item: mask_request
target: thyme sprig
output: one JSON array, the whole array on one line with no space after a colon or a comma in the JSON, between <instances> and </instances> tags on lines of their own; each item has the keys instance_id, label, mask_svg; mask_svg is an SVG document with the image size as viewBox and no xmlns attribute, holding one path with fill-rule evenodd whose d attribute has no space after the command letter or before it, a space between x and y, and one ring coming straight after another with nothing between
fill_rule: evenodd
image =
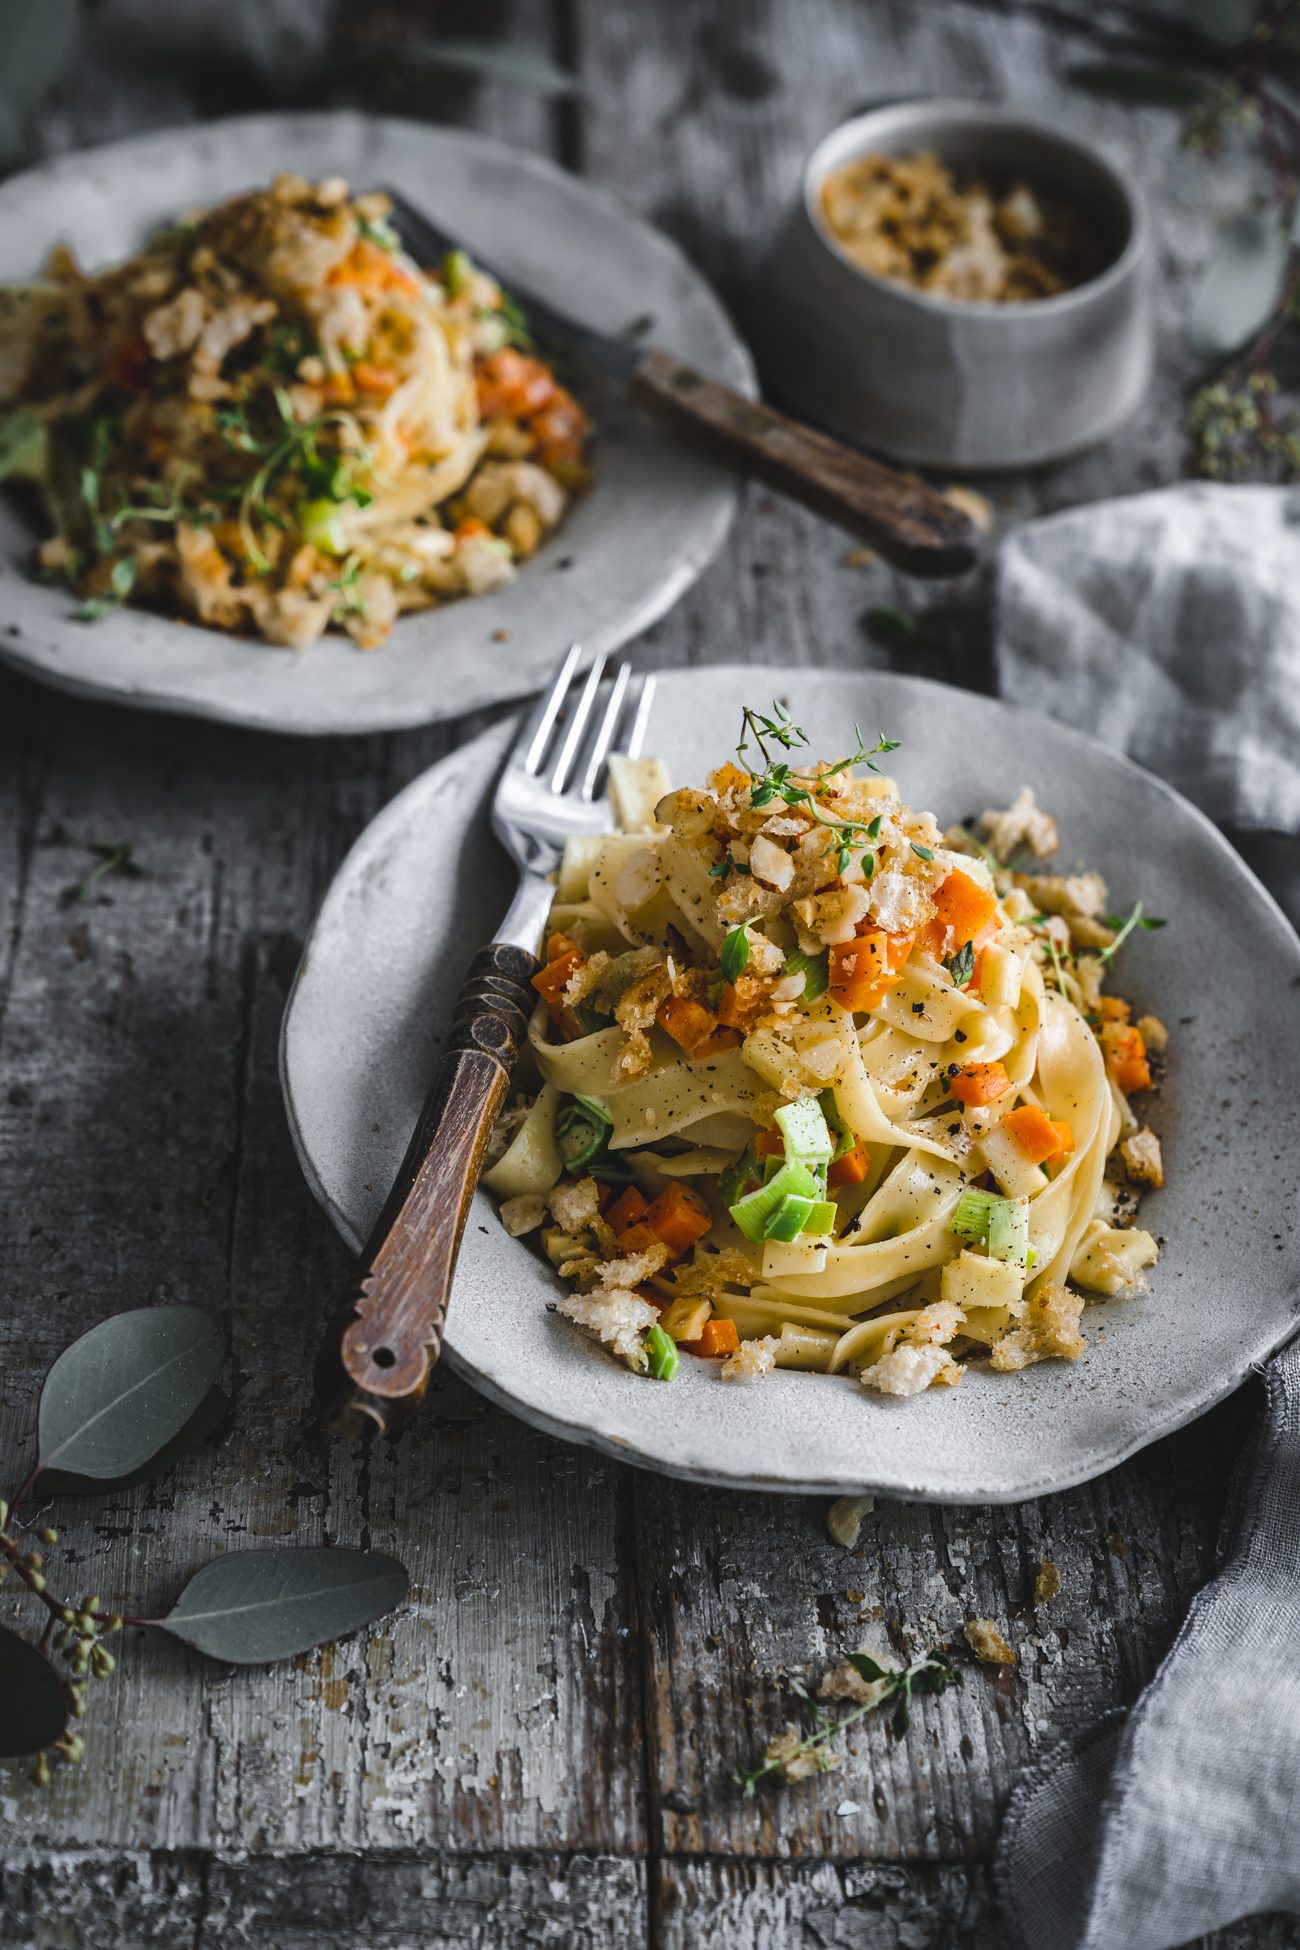
<instances>
[{"instance_id":1,"label":"thyme sprig","mask_svg":"<svg viewBox=\"0 0 1300 1950\"><path fill-rule=\"evenodd\" d=\"M1142 901L1138 900L1127 917L1109 915L1105 916L1105 925L1116 930L1115 939L1096 957L1100 966L1111 960L1133 931L1138 928L1149 931L1163 928L1166 924L1164 918L1145 915Z\"/></svg>"},{"instance_id":2,"label":"thyme sprig","mask_svg":"<svg viewBox=\"0 0 1300 1950\"><path fill-rule=\"evenodd\" d=\"M60 895L65 904L86 904L102 879L114 874L133 879L143 878L145 871L134 858L132 843L125 841L78 840L59 825L50 836L50 844L71 847L78 847L94 856L96 863L81 879L65 885Z\"/></svg>"},{"instance_id":3,"label":"thyme sprig","mask_svg":"<svg viewBox=\"0 0 1300 1950\"><path fill-rule=\"evenodd\" d=\"M290 395L278 384L271 389L279 423L271 438L260 438L251 425L244 406L221 409L216 417L226 443L238 450L259 455L261 463L240 491L237 520L246 555L259 576L269 572L271 565L257 533L258 522L278 528L285 526L283 517L269 505L269 493L277 477L296 467L306 476L307 484L328 499L366 505L372 496L355 478L358 470L369 465L370 454L360 423L352 413L334 407L304 422L297 419ZM332 456L321 453L320 437L333 428L341 431L353 441L352 449Z\"/></svg>"},{"instance_id":4,"label":"thyme sprig","mask_svg":"<svg viewBox=\"0 0 1300 1950\"><path fill-rule=\"evenodd\" d=\"M862 851L868 879L874 871L874 858L864 851L880 832L881 816L867 823L840 820L823 803L829 795L829 781L860 764L879 774L875 758L898 749L900 742L879 735L875 745L867 749L860 727L855 724L856 750L818 771L801 770L787 760L774 757L771 746L790 753L808 745L808 735L779 700L774 700L771 717L745 706L742 712L742 734L735 753L751 780L750 805L757 809L776 800L805 811L816 822L837 835L836 864L840 876L848 869L854 851ZM751 737L764 763L760 771L747 758Z\"/></svg>"},{"instance_id":5,"label":"thyme sprig","mask_svg":"<svg viewBox=\"0 0 1300 1950\"><path fill-rule=\"evenodd\" d=\"M944 1652L929 1653L900 1671L884 1667L864 1652L848 1653L846 1661L867 1684L880 1683L881 1690L870 1700L839 1717L826 1714L799 1689L815 1720L814 1731L801 1742L765 1760L757 1767L734 1777L747 1799L753 1798L759 1784L766 1776L788 1769L791 1761L805 1754L813 1754L825 1770L829 1760L828 1745L837 1735L883 1705L894 1702L891 1724L895 1738L902 1739L910 1728L912 1698L921 1695L939 1695L951 1686L962 1687L963 1675Z\"/></svg>"}]
</instances>

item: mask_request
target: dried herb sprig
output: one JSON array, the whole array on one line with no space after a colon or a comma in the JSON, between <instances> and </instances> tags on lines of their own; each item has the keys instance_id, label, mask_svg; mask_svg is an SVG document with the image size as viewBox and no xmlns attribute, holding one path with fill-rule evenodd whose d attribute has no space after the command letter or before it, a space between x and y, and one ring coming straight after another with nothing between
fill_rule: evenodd
<instances>
[{"instance_id":1,"label":"dried herb sprig","mask_svg":"<svg viewBox=\"0 0 1300 1950\"><path fill-rule=\"evenodd\" d=\"M746 1798L753 1798L760 1782L770 1775L788 1770L791 1762L804 1755L812 1756L824 1770L830 1761L829 1744L843 1731L891 1700L894 1704L891 1724L895 1738L902 1739L910 1728L912 1698L922 1695L939 1695L950 1687L962 1687L964 1677L945 1652L930 1653L901 1670L884 1667L864 1652L848 1653L846 1661L864 1681L881 1689L869 1700L840 1717L826 1714L799 1689L815 1720L814 1732L748 1772L738 1772L734 1779Z\"/></svg>"}]
</instances>

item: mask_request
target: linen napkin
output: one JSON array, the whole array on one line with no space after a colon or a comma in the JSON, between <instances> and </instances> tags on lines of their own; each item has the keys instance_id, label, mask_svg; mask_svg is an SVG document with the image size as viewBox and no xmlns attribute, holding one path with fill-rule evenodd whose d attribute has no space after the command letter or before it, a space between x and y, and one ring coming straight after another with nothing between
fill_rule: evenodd
<instances>
[{"instance_id":1,"label":"linen napkin","mask_svg":"<svg viewBox=\"0 0 1300 1950\"><path fill-rule=\"evenodd\" d=\"M1293 833L1300 829L1300 491L1284 488L1190 484L1085 506L1027 524L1003 544L997 574L995 652L1002 697L1082 728L1175 785L1220 824Z\"/></svg>"},{"instance_id":2,"label":"linen napkin","mask_svg":"<svg viewBox=\"0 0 1300 1950\"><path fill-rule=\"evenodd\" d=\"M1081 1740L1057 1747L1019 1781L1009 1803L994 1867L1000 1902L1017 1950L1170 1950L1252 1913L1300 1909L1300 1384L1300 1344L1292 1343L1263 1369L1265 1403L1261 1427L1239 1466L1220 1534L1220 1570L1198 1595L1164 1664L1132 1710L1108 1715Z\"/></svg>"},{"instance_id":3,"label":"linen napkin","mask_svg":"<svg viewBox=\"0 0 1300 1950\"><path fill-rule=\"evenodd\" d=\"M1198 1595L1172 1649L1139 1702L1050 1753L1015 1785L994 1867L1006 1929L1016 1950L1172 1950L1248 1914L1300 1908L1300 1343L1293 1343L1264 1368L1262 1424L1240 1467L1221 1530L1218 1575ZM1224 825L1290 834L1300 831L1300 494L1282 489L1194 485L1128 497L1027 524L1005 542L998 569L996 651L1002 695L1083 728L1170 781Z\"/></svg>"}]
</instances>

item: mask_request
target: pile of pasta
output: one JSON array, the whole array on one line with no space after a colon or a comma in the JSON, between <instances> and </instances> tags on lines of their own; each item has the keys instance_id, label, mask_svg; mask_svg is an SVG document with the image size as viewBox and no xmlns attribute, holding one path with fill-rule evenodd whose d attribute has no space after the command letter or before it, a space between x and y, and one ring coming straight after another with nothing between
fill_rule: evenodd
<instances>
[{"instance_id":1,"label":"pile of pasta","mask_svg":"<svg viewBox=\"0 0 1300 1950\"><path fill-rule=\"evenodd\" d=\"M1140 1020L1102 988L1120 938L1099 875L1042 870L1060 835L1026 789L1010 809L942 833L930 813L911 810L869 756L865 772L849 763L724 764L701 789L670 790L660 761L615 761L611 790L620 831L567 843L529 1037L533 1084L501 1121L486 1181L512 1234L534 1234L569 1288L558 1308L632 1367L670 1380L685 1352L719 1359L724 1378L749 1379L777 1367L856 1374L867 1387L897 1397L956 1382L973 1358L1004 1372L1081 1355L1084 1298L1134 1291L1158 1253L1155 1239L1132 1221L1139 1191L1164 1180L1159 1143L1129 1104L1152 1084L1151 1059L1167 1042L1158 1017Z\"/></svg>"}]
</instances>

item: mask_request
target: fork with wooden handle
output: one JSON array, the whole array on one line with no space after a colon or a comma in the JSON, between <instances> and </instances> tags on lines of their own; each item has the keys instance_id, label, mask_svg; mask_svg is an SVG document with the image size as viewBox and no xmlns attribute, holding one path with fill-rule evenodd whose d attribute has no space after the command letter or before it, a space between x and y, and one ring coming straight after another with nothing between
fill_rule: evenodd
<instances>
[{"instance_id":1,"label":"fork with wooden handle","mask_svg":"<svg viewBox=\"0 0 1300 1950\"><path fill-rule=\"evenodd\" d=\"M616 749L634 757L640 750L655 683L652 675L634 679L625 662L602 697L605 657L597 657L580 677L581 647L571 645L551 685L523 724L495 790L492 829L520 872L518 891L492 943L475 955L460 994L444 1055L387 1201L362 1252L356 1279L332 1319L317 1362L317 1389L334 1432L349 1436L394 1432L419 1405L441 1350L447 1305L461 1237L493 1125L502 1108L537 994L531 983L554 890L552 880L568 836L608 832L613 822L604 782L609 757Z\"/></svg>"}]
</instances>

